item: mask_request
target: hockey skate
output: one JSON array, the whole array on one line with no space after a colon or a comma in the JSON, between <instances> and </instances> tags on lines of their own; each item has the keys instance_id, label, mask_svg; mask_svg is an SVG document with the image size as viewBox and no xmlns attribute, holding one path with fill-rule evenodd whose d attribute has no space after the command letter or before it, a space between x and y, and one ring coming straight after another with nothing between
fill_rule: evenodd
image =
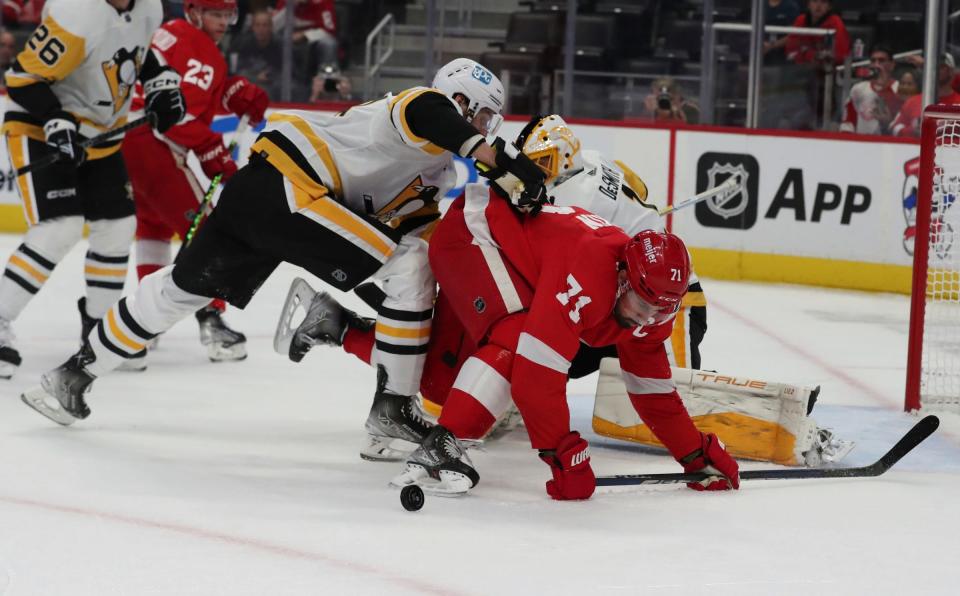
<instances>
[{"instance_id":1,"label":"hockey skate","mask_svg":"<svg viewBox=\"0 0 960 596\"><path fill-rule=\"evenodd\" d=\"M274 338L274 349L282 355L286 355L294 362L300 362L308 351L316 345L341 346L345 335L350 325L368 331L375 323L372 319L361 318L356 313L345 308L326 292L316 292L304 279L296 278L292 283L283 307ZM295 316L301 309L305 313L302 320L295 328L293 324Z\"/></svg>"},{"instance_id":2,"label":"hockey skate","mask_svg":"<svg viewBox=\"0 0 960 596\"><path fill-rule=\"evenodd\" d=\"M78 301L78 309L81 319L81 349L87 341L89 334L93 331L99 320L88 315L86 309L86 301L85 297L81 297ZM117 370L131 372L141 372L146 370L147 364L146 358L147 352L143 350L130 358L126 358L117 368Z\"/></svg>"},{"instance_id":3,"label":"hockey skate","mask_svg":"<svg viewBox=\"0 0 960 596\"><path fill-rule=\"evenodd\" d=\"M88 392L95 377L86 370L85 366L94 360L94 356L87 343L77 353L60 366L42 375L40 387L29 390L20 396L23 402L44 416L61 425L68 426L79 420L89 416L90 410L84 399L84 394Z\"/></svg>"},{"instance_id":4,"label":"hockey skate","mask_svg":"<svg viewBox=\"0 0 960 596\"><path fill-rule=\"evenodd\" d=\"M227 326L222 317L222 313L216 307L208 306L196 311L196 317L199 324L201 344L207 347L208 357L212 362L237 361L247 358L246 339L244 334L234 330Z\"/></svg>"},{"instance_id":5,"label":"hockey skate","mask_svg":"<svg viewBox=\"0 0 960 596\"><path fill-rule=\"evenodd\" d=\"M434 427L418 449L411 454L405 465L403 472L391 480L391 485L401 488L410 485L418 485L425 493L447 497L462 496L479 483L479 476L466 453L466 448L457 438L444 427L439 425Z\"/></svg>"},{"instance_id":6,"label":"hockey skate","mask_svg":"<svg viewBox=\"0 0 960 596\"><path fill-rule=\"evenodd\" d=\"M20 354L13 345L15 338L10 321L0 318L0 378L5 379L10 379L18 368L22 361Z\"/></svg>"},{"instance_id":7,"label":"hockey skate","mask_svg":"<svg viewBox=\"0 0 960 596\"><path fill-rule=\"evenodd\" d=\"M378 366L378 387L365 426L368 433L368 444L360 451L361 458L371 461L400 461L419 445L434 427L428 423L416 397L398 395L385 391L387 376L384 366Z\"/></svg>"}]
</instances>

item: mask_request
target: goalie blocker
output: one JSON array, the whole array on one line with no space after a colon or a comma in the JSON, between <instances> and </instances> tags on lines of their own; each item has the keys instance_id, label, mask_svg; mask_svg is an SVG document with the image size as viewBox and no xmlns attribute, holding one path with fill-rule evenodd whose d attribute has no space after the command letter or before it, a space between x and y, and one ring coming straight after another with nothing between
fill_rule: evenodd
<instances>
[{"instance_id":1,"label":"goalie blocker","mask_svg":"<svg viewBox=\"0 0 960 596\"><path fill-rule=\"evenodd\" d=\"M765 381L748 377L719 374L714 372L671 367L672 380L697 428L703 433L715 433L723 442L728 452L735 457L773 462L778 464L818 466L822 463L840 461L853 447L854 443L836 439L831 431L817 427L816 422L809 417L821 389ZM608 437L655 446L662 446L648 426L644 425L628 398L617 358L606 358L601 361L593 418L593 431Z\"/></svg>"}]
</instances>

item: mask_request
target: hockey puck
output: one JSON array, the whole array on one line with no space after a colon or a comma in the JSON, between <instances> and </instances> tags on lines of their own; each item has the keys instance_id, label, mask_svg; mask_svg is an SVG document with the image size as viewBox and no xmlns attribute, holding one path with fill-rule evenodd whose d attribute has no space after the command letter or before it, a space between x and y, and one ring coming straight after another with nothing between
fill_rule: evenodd
<instances>
[{"instance_id":1,"label":"hockey puck","mask_svg":"<svg viewBox=\"0 0 960 596\"><path fill-rule=\"evenodd\" d=\"M424 506L425 498L423 491L419 486L413 485L408 485L401 490L400 498L402 506L408 511L418 511Z\"/></svg>"}]
</instances>

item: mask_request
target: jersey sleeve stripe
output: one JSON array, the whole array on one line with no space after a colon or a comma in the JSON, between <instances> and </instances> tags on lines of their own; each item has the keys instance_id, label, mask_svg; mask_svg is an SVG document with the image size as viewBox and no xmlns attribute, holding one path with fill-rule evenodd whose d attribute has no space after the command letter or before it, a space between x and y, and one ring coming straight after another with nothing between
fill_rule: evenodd
<instances>
[{"instance_id":1,"label":"jersey sleeve stripe","mask_svg":"<svg viewBox=\"0 0 960 596\"><path fill-rule=\"evenodd\" d=\"M572 363L541 340L526 332L522 332L519 338L517 350L517 354L536 364L563 374L567 374Z\"/></svg>"},{"instance_id":2,"label":"jersey sleeve stripe","mask_svg":"<svg viewBox=\"0 0 960 596\"><path fill-rule=\"evenodd\" d=\"M17 57L17 61L25 72L39 76L49 82L63 80L83 62L86 52L84 39L67 31L48 14ZM41 28L47 31L46 36L41 36Z\"/></svg>"},{"instance_id":3,"label":"jersey sleeve stripe","mask_svg":"<svg viewBox=\"0 0 960 596\"><path fill-rule=\"evenodd\" d=\"M410 102L420 95L427 92L438 92L433 89L425 88L417 90L407 90L399 94L390 102L391 116L391 121L406 143L415 146L432 155L439 155L445 152L446 150L427 140L414 134L407 121L406 109ZM400 126L396 127L399 121Z\"/></svg>"},{"instance_id":4,"label":"jersey sleeve stripe","mask_svg":"<svg viewBox=\"0 0 960 596\"><path fill-rule=\"evenodd\" d=\"M518 312L524 309L522 301L506 266L498 245L494 240L486 218L485 211L489 201L489 195L485 187L469 185L466 191L467 195L464 210L465 223L482 255L508 313Z\"/></svg>"},{"instance_id":5,"label":"jersey sleeve stripe","mask_svg":"<svg viewBox=\"0 0 960 596\"><path fill-rule=\"evenodd\" d=\"M294 115L285 113L274 113L269 116L268 120L271 124L278 123L273 128L294 144L321 180L330 180L333 186L333 193L339 197L343 196L341 176L325 141L316 134L305 120Z\"/></svg>"},{"instance_id":6,"label":"jersey sleeve stripe","mask_svg":"<svg viewBox=\"0 0 960 596\"><path fill-rule=\"evenodd\" d=\"M635 395L658 394L663 394L670 393L676 390L676 386L672 378L664 379L643 378L626 371L621 371L627 391L631 394Z\"/></svg>"}]
</instances>

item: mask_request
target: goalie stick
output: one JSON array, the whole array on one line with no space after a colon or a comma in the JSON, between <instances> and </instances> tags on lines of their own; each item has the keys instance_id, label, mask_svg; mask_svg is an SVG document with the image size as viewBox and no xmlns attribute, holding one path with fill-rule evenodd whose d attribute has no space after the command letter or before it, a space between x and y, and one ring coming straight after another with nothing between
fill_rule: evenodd
<instances>
[{"instance_id":1,"label":"goalie stick","mask_svg":"<svg viewBox=\"0 0 960 596\"><path fill-rule=\"evenodd\" d=\"M907 454L936 431L939 425L939 418L930 414L918 422L885 454L877 461L867 466L847 468L819 468L748 470L740 473L740 480L765 480L869 477L881 476ZM707 474L691 473L664 473L660 474L647 474L602 476L597 478L597 486L615 486L698 482L706 478Z\"/></svg>"}]
</instances>

